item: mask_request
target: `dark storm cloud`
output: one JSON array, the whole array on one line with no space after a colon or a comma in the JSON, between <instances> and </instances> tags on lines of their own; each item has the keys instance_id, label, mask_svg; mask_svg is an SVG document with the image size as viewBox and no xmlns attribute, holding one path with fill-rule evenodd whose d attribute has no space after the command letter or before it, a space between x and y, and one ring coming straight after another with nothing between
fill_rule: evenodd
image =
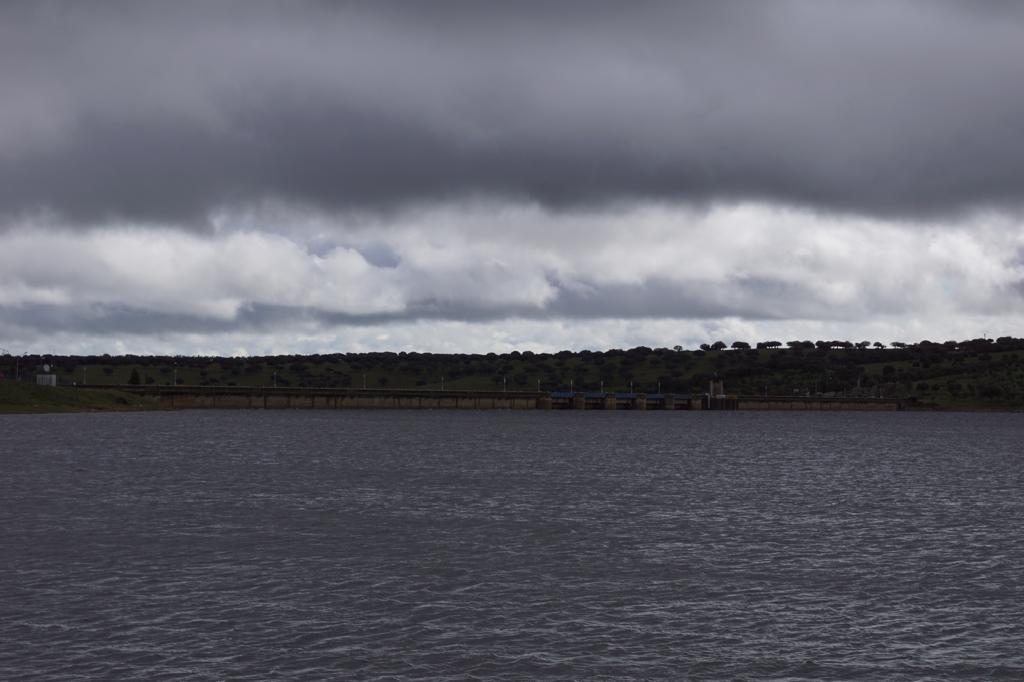
<instances>
[{"instance_id":1,"label":"dark storm cloud","mask_svg":"<svg viewBox=\"0 0 1024 682\"><path fill-rule=\"evenodd\" d=\"M0 11L0 209L9 215L43 208L86 223L113 217L200 223L214 208L271 198L326 208L390 208L414 201L452 201L468 195L500 195L561 207L628 199L667 198L694 202L754 198L878 215L925 215L989 204L1017 204L1024 193L1024 88L1020 88L1020 65L1024 63L1024 5L1009 3L893 2L434 2L6 3Z\"/></svg>"},{"instance_id":2,"label":"dark storm cloud","mask_svg":"<svg viewBox=\"0 0 1024 682\"><path fill-rule=\"evenodd\" d=\"M562 288L548 309L549 314L558 317L597 319L609 317L691 319L737 316L753 320L783 319L797 317L829 318L834 314L826 305L814 300L814 295L803 286L787 282L739 279L728 283L690 282L686 284L655 278L639 284L608 284L578 288Z\"/></svg>"},{"instance_id":3,"label":"dark storm cloud","mask_svg":"<svg viewBox=\"0 0 1024 682\"><path fill-rule=\"evenodd\" d=\"M694 319L740 316L754 320L788 319L793 317L842 318L843 313L817 300L802 287L786 282L741 280L727 285L679 285L661 279L641 284L588 286L584 292L577 288L558 287L558 293L548 305L538 306L511 303L484 305L467 301L444 301L428 298L412 299L404 310L391 313L342 313L289 305L247 304L240 307L235 315L227 318L194 313L169 313L123 304L96 304L76 306L37 304L0 307L0 326L36 333L70 329L96 335L150 335L168 333L211 334L234 332L274 332L282 329L369 326L425 320L487 323L512 318L532 320L578 320L663 318Z\"/></svg>"}]
</instances>

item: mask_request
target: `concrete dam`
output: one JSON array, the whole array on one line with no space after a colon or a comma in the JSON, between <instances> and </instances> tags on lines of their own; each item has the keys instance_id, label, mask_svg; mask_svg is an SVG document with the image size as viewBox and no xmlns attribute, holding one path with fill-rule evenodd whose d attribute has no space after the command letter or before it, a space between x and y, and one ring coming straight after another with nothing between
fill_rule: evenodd
<instances>
[{"instance_id":1,"label":"concrete dam","mask_svg":"<svg viewBox=\"0 0 1024 682\"><path fill-rule=\"evenodd\" d=\"M809 410L818 411L841 410L901 410L904 406L900 400L881 398L858 398L823 396L766 396L648 393L484 391L393 389L349 389L297 388L128 385L112 386L92 385L88 388L111 388L156 399L162 407L173 409L458 409L483 410Z\"/></svg>"}]
</instances>

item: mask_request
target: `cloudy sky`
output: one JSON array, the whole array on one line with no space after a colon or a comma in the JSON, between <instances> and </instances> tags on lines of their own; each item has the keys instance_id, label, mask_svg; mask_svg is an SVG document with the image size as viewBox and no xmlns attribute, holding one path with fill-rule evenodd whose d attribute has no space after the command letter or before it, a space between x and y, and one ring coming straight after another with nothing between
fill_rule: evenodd
<instances>
[{"instance_id":1,"label":"cloudy sky","mask_svg":"<svg viewBox=\"0 0 1024 682\"><path fill-rule=\"evenodd\" d=\"M742 339L944 340L1024 333L1024 4L994 1L756 1L338 2L43 2L0 4L0 346L13 352L207 353L242 354L392 350L475 352L684 345Z\"/></svg>"}]
</instances>

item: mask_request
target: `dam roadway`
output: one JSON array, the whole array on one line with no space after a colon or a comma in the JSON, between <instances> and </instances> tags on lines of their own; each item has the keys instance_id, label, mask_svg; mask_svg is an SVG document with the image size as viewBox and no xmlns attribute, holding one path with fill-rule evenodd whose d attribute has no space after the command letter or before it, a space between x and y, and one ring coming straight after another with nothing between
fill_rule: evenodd
<instances>
[{"instance_id":1,"label":"dam roadway","mask_svg":"<svg viewBox=\"0 0 1024 682\"><path fill-rule=\"evenodd\" d=\"M646 393L484 391L448 390L261 387L225 386L89 385L82 388L114 389L156 399L163 408L176 409L410 409L546 410L557 409L593 410L901 410L904 406L901 400L881 398L858 398L831 396L774 396Z\"/></svg>"}]
</instances>

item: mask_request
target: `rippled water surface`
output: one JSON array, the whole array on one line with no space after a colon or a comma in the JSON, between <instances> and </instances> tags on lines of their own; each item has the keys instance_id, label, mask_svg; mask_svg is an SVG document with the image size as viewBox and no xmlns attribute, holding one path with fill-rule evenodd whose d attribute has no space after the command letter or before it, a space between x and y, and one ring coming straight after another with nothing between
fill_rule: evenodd
<instances>
[{"instance_id":1,"label":"rippled water surface","mask_svg":"<svg viewBox=\"0 0 1024 682\"><path fill-rule=\"evenodd\" d=\"M236 679L503 678L878 679L1024 679L1024 416L972 414L349 412L197 412L0 417L0 679Z\"/></svg>"}]
</instances>

